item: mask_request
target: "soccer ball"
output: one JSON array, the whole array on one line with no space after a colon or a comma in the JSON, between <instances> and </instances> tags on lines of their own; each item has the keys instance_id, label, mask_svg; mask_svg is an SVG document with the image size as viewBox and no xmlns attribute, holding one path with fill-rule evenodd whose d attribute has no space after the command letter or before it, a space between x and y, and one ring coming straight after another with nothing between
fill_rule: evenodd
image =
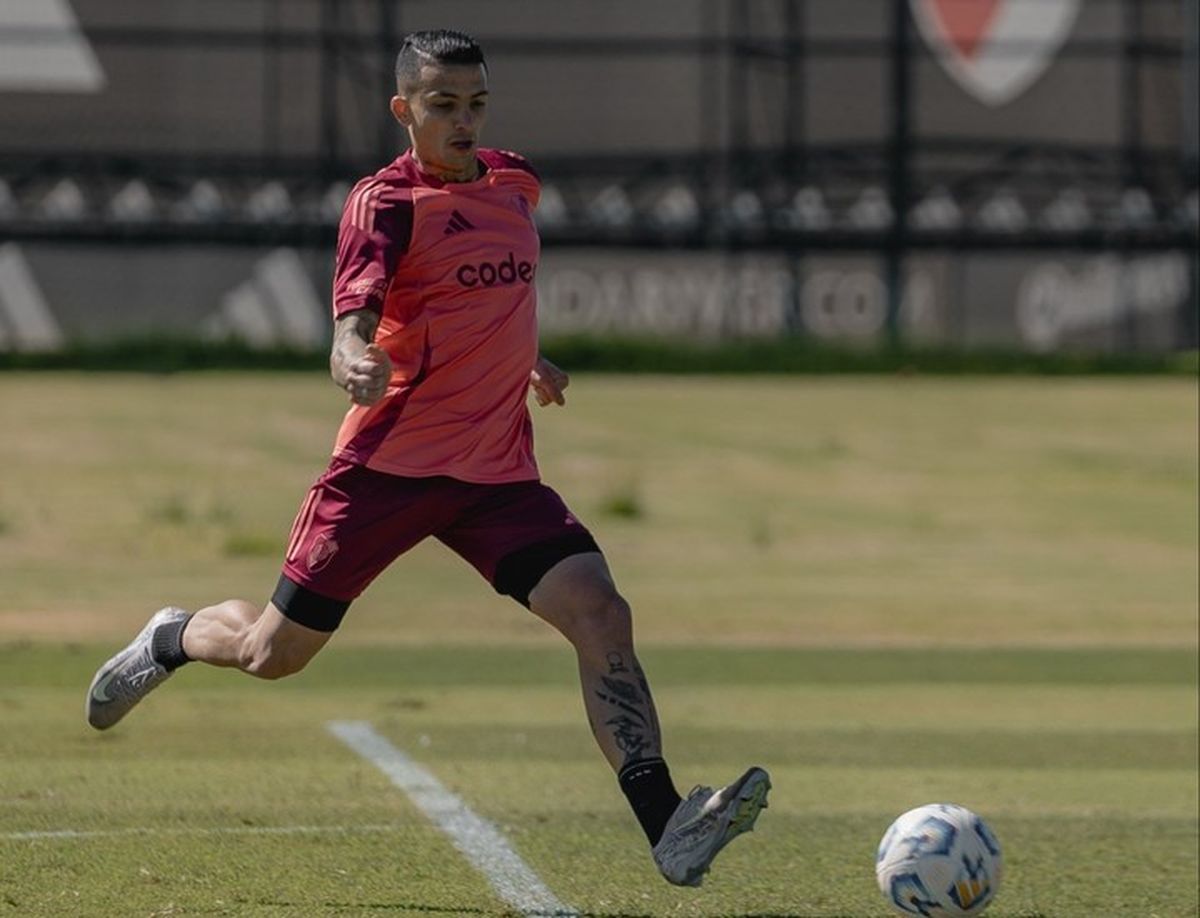
<instances>
[{"instance_id":1,"label":"soccer ball","mask_svg":"<svg viewBox=\"0 0 1200 918\"><path fill-rule=\"evenodd\" d=\"M876 875L879 886L888 902L901 914L939 918L980 915L992 901L1000 885L1003 864L1000 846L995 836L979 816L964 807L952 804L929 804L908 811L895 820L883 836L876 856Z\"/></svg>"}]
</instances>

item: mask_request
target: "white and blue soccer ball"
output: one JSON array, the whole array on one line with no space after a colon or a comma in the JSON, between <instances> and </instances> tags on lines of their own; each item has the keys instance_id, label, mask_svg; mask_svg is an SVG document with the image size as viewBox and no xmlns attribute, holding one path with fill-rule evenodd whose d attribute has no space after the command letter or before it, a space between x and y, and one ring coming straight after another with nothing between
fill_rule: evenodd
<instances>
[{"instance_id":1,"label":"white and blue soccer ball","mask_svg":"<svg viewBox=\"0 0 1200 918\"><path fill-rule=\"evenodd\" d=\"M910 810L896 819L884 834L876 856L876 875L879 886L888 902L901 914L929 918L945 918L980 915L994 899L1001 881L1003 866L1001 848L994 834L979 816L964 807L952 804L929 804Z\"/></svg>"}]
</instances>

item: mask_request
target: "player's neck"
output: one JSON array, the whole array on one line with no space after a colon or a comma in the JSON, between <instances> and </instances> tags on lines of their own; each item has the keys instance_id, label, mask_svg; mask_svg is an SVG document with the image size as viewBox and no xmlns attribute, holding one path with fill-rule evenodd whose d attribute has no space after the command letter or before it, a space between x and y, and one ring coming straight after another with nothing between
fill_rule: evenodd
<instances>
[{"instance_id":1,"label":"player's neck","mask_svg":"<svg viewBox=\"0 0 1200 918\"><path fill-rule=\"evenodd\" d=\"M473 160L471 166L460 170L456 170L446 167L441 167L428 164L422 160L414 148L411 155L419 170L446 183L463 183L475 181L480 177L482 171L478 158Z\"/></svg>"}]
</instances>

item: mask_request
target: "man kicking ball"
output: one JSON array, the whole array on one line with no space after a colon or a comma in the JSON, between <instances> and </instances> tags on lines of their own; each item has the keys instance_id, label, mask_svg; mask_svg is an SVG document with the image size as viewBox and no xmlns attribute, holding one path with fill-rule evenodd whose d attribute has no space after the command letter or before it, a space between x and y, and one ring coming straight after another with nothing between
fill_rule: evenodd
<instances>
[{"instance_id":1,"label":"man kicking ball","mask_svg":"<svg viewBox=\"0 0 1200 918\"><path fill-rule=\"evenodd\" d=\"M511 597L559 630L574 646L590 726L650 843L657 868L673 884L697 886L725 844L753 826L771 788L767 772L755 766L720 790L699 786L681 800L663 758L659 724L647 680L634 651L630 607L618 592L597 542L556 493L539 480L526 401L530 386L540 405L563 404L568 376L538 354L535 284L540 242L533 219L541 185L523 157L478 146L488 107L487 69L480 46L464 33L433 31L409 35L398 55L392 113L407 130L412 148L350 191L340 223L333 297L332 377L352 402L337 436L332 461L307 494L295 519L278 583L266 608L236 598L190 613L173 607L158 611L131 644L101 667L88 690L87 720L96 729L111 728L179 666L194 660L273 680L300 671L330 639L354 599L398 556L431 535L471 563L496 591Z\"/></svg>"}]
</instances>

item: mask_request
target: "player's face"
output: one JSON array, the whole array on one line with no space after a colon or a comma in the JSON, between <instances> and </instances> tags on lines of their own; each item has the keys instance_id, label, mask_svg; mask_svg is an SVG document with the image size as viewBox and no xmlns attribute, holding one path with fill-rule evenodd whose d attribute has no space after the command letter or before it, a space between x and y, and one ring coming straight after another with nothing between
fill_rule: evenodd
<instances>
[{"instance_id":1,"label":"player's face","mask_svg":"<svg viewBox=\"0 0 1200 918\"><path fill-rule=\"evenodd\" d=\"M477 171L476 155L481 132L486 119L488 94L486 72L482 65L456 65L426 64L421 68L419 80L403 94L393 98L391 107L396 118L407 128L417 159L425 170L451 178L472 179Z\"/></svg>"}]
</instances>

